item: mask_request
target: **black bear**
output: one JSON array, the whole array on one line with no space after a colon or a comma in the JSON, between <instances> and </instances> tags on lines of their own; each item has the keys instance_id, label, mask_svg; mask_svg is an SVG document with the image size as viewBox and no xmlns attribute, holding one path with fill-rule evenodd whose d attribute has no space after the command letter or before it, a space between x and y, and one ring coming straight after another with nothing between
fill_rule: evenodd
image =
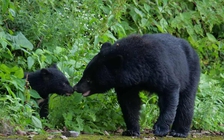
<instances>
[{"instance_id":1,"label":"black bear","mask_svg":"<svg viewBox=\"0 0 224 140\"><path fill-rule=\"evenodd\" d=\"M140 136L139 118L141 105L139 94L141 90L157 93L158 97L158 104L160 112L157 122L154 125L154 135L159 136L164 136L168 134L175 137L187 137L192 120L194 109L194 103L197 89L200 77L200 69L199 58L194 49L190 46L188 42L183 39L177 38L169 34L147 34L143 35L132 35L117 41L112 45L109 43L104 43L101 48L99 53L91 60L84 71L83 75L79 82L74 86L74 90L87 96L97 93L104 93L114 87L117 94L117 98L122 111L124 120L126 124L127 130L123 132L123 135L130 136Z\"/></svg>"},{"instance_id":2,"label":"black bear","mask_svg":"<svg viewBox=\"0 0 224 140\"><path fill-rule=\"evenodd\" d=\"M49 94L54 93L61 95L69 95L73 93L73 88L68 81L64 74L57 68L56 64L54 64L54 65L48 68L44 68L40 70L34 71L36 72L25 73L25 77L29 83L30 87L38 92L40 96L45 100L39 104L40 110L40 116L41 118L45 117L46 118L48 114L48 108Z\"/></svg>"}]
</instances>

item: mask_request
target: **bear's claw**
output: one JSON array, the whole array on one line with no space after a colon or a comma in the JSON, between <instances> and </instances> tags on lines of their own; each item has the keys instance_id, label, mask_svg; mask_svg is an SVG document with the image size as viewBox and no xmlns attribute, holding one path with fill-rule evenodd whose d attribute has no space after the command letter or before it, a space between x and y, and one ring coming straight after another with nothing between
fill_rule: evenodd
<instances>
[{"instance_id":1,"label":"bear's claw","mask_svg":"<svg viewBox=\"0 0 224 140\"><path fill-rule=\"evenodd\" d=\"M128 131L125 131L121 134L124 136L135 136L139 137L141 135L139 134L141 133L130 130L126 130Z\"/></svg>"}]
</instances>

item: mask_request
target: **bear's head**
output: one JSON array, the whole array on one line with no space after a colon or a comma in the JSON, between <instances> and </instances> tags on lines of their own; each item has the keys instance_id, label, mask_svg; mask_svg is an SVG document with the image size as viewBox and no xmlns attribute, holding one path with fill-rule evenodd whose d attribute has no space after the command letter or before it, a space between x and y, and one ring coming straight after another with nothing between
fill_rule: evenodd
<instances>
[{"instance_id":1,"label":"bear's head","mask_svg":"<svg viewBox=\"0 0 224 140\"><path fill-rule=\"evenodd\" d=\"M101 48L99 53L89 62L85 70L84 71L83 75L79 82L74 86L74 90L78 92L83 94L83 96L88 96L95 93L104 93L112 88L116 85L117 74L119 71L121 66L122 60L122 56L116 53L116 46L113 45L113 46L109 43L104 43Z\"/></svg>"},{"instance_id":2,"label":"bear's head","mask_svg":"<svg viewBox=\"0 0 224 140\"><path fill-rule=\"evenodd\" d=\"M55 93L59 95L69 95L73 93L74 91L68 80L62 72L58 69L56 65L51 66L53 67L45 68L41 69L34 72L28 73L28 80L32 89L36 90L40 95L43 98L47 98L50 93Z\"/></svg>"}]
</instances>

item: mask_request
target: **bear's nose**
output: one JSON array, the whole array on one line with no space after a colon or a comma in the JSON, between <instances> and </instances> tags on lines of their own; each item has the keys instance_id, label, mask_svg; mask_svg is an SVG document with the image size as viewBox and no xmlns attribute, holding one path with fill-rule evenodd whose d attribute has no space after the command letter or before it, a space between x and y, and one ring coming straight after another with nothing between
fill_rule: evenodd
<instances>
[{"instance_id":1,"label":"bear's nose","mask_svg":"<svg viewBox=\"0 0 224 140\"><path fill-rule=\"evenodd\" d=\"M76 84L73 88L74 91L77 91L77 87Z\"/></svg>"}]
</instances>

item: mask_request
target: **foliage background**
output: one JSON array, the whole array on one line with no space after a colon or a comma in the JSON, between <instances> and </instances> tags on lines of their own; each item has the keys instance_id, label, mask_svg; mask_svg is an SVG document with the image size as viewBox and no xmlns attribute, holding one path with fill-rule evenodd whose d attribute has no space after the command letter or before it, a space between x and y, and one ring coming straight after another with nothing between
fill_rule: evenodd
<instances>
[{"instance_id":1,"label":"foliage background","mask_svg":"<svg viewBox=\"0 0 224 140\"><path fill-rule=\"evenodd\" d=\"M101 44L107 41L112 43L117 40L130 34L137 33L141 34L150 33L169 33L188 40L198 53L201 60L202 73L196 101L194 119L192 125L193 129L217 131L224 131L224 59L224 9L223 11L224 0L218 0L214 1L208 0L189 0L185 1L177 0L114 0L110 0L106 1L102 0L62 0L58 1L52 0L18 0L14 1L6 0L1 0L0 5L0 94L0 103L1 107L0 114L0 131L6 133L13 133L18 130L34 130L40 132L44 132L44 127L57 128L61 128L64 126L70 130L83 131L89 133L102 133L106 130L114 130L125 127L120 109L113 90L103 95L99 94L84 99L80 94L75 93L70 97L63 97L55 95L51 96L49 120L41 120L38 115L38 107L35 101L39 97L35 91L31 91L24 88L25 81L21 79L25 71L32 71L46 67L56 62L60 70L64 72L67 77L73 86L79 80L86 65L90 60L98 51ZM142 129L151 128L158 115L157 100L157 96L153 94L148 97L145 93L141 93L143 103L141 113L141 122Z\"/></svg>"}]
</instances>

